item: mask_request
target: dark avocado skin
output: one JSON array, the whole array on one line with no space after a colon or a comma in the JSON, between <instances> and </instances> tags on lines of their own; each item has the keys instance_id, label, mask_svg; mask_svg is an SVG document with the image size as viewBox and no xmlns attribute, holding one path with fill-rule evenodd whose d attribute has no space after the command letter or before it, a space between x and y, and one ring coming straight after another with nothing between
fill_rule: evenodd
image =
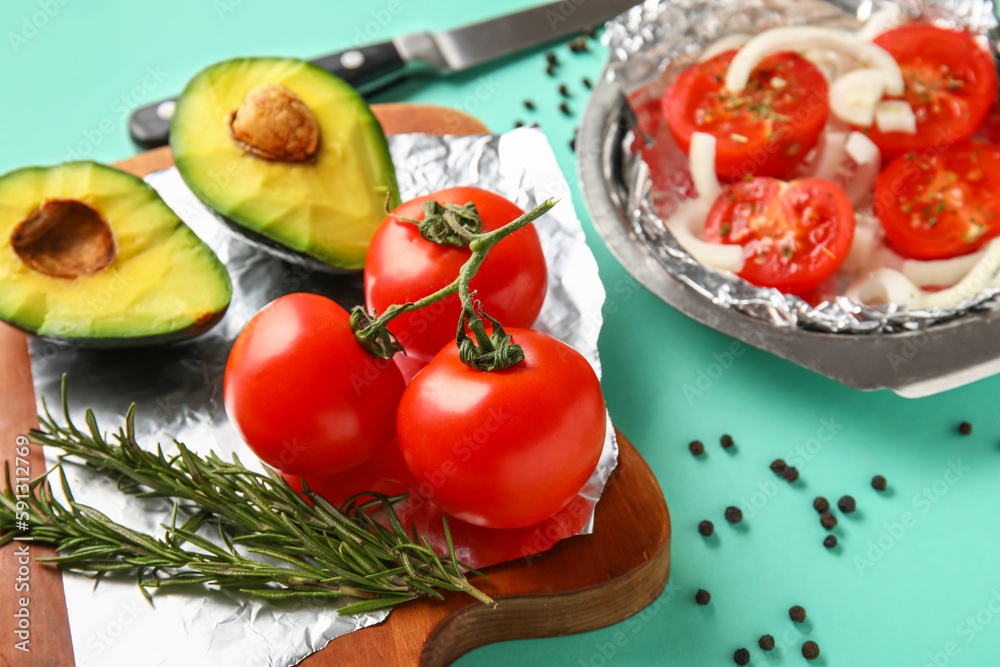
<instances>
[{"instance_id":1,"label":"dark avocado skin","mask_svg":"<svg viewBox=\"0 0 1000 667\"><path fill-rule=\"evenodd\" d=\"M111 349L134 348L166 345L185 342L197 337L208 331L221 321L228 309L228 303L225 309L213 314L208 320L172 332L147 336L125 337L89 338L79 337L59 337L47 335L39 336L34 332L19 326L16 322L10 321L8 325L34 338L70 347L92 349Z\"/></svg>"},{"instance_id":2,"label":"dark avocado skin","mask_svg":"<svg viewBox=\"0 0 1000 667\"><path fill-rule=\"evenodd\" d=\"M308 270L337 275L356 273L361 270L346 269L324 262L310 254L293 249L272 239L246 227L235 221L214 211L211 211L218 220L225 225L228 230L242 240L285 261L303 266Z\"/></svg>"}]
</instances>

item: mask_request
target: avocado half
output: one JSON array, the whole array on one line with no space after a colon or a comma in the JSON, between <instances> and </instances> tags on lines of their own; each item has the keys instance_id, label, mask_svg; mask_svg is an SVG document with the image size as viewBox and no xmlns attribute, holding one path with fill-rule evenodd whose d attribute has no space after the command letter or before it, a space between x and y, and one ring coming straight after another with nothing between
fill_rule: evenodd
<instances>
[{"instance_id":1,"label":"avocado half","mask_svg":"<svg viewBox=\"0 0 1000 667\"><path fill-rule=\"evenodd\" d=\"M321 68L301 60L280 58L239 58L212 65L192 78L178 100L171 124L170 143L177 169L190 189L240 235L286 259L331 272L362 270L368 244L387 211L400 203L394 169L383 130L362 97L346 83Z\"/></svg>"},{"instance_id":2,"label":"avocado half","mask_svg":"<svg viewBox=\"0 0 1000 667\"><path fill-rule=\"evenodd\" d=\"M151 187L133 175L94 162L80 161L49 167L25 167L0 176L0 319L29 333L91 347L120 347L169 342L195 336L211 328L226 312L232 293L230 277L214 253L184 224Z\"/></svg>"}]
</instances>

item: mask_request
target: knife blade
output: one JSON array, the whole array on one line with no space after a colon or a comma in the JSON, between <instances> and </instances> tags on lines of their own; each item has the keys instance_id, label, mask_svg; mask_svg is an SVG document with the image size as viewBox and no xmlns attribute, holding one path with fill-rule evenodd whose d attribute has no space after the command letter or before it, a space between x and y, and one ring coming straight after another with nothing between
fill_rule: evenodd
<instances>
[{"instance_id":1,"label":"knife blade","mask_svg":"<svg viewBox=\"0 0 1000 667\"><path fill-rule=\"evenodd\" d=\"M422 72L443 75L466 70L531 47L542 45L580 31L588 26L602 23L636 4L636 0L562 0L450 30L433 33L425 31L403 35L386 42L353 48L318 58L312 62L344 80L364 94L372 94L415 73ZM134 142L146 149L167 144L175 100L170 99L142 107L133 112L129 120L129 132Z\"/></svg>"}]
</instances>

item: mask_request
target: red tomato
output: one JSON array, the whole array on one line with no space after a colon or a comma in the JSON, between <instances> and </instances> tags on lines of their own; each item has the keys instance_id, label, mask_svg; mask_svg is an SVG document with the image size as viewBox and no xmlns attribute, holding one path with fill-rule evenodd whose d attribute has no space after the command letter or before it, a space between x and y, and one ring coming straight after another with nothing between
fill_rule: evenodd
<instances>
[{"instance_id":1,"label":"red tomato","mask_svg":"<svg viewBox=\"0 0 1000 667\"><path fill-rule=\"evenodd\" d=\"M422 239L416 226L391 215L385 219L374 235L366 257L364 276L366 305L380 314L391 304L414 301L447 286L458 276L459 270L471 254L467 247L444 246ZM525 327L532 325L541 308L546 292L546 266L538 236L532 224L508 237L492 248L471 283L486 312L508 326ZM408 357L427 363L447 342L455 340L461 309L458 296L454 295L427 308L402 315L389 324L389 328L404 347ZM513 203L496 194L475 187L454 187L411 200L398 207L392 214L418 221L423 219L422 202L434 199L442 204L461 205L473 201L483 222L483 231L494 230L522 215L523 211Z\"/></svg>"},{"instance_id":2,"label":"red tomato","mask_svg":"<svg viewBox=\"0 0 1000 667\"><path fill-rule=\"evenodd\" d=\"M412 478L404 463L397 442L393 440L378 449L373 457L364 463L342 472L323 475L306 475L305 480L311 490L319 494L333 504L339 506L350 497L363 492L373 492L391 496L407 493L413 484ZM292 488L298 491L303 489L302 483L303 475L281 474ZM362 502L371 498L361 498Z\"/></svg>"},{"instance_id":3,"label":"red tomato","mask_svg":"<svg viewBox=\"0 0 1000 667\"><path fill-rule=\"evenodd\" d=\"M704 231L705 240L717 243L742 245L744 250L745 264L739 275L753 284L796 294L807 292L816 287L832 275L845 259L853 242L855 219L852 204L841 188L829 181L813 178L785 182L764 176L747 181L731 184L724 189L709 212Z\"/></svg>"},{"instance_id":4,"label":"red tomato","mask_svg":"<svg viewBox=\"0 0 1000 667\"><path fill-rule=\"evenodd\" d=\"M509 369L487 372L474 370L461 363L455 345L446 346L408 385L400 404L397 425L399 445L408 468L431 501L446 512L472 524L495 528L516 528L531 525L552 516L574 498L595 469L602 449L606 430L606 415L600 382L587 360L572 348L545 333L521 329L505 329L524 350L526 360Z\"/></svg>"},{"instance_id":5,"label":"red tomato","mask_svg":"<svg viewBox=\"0 0 1000 667\"><path fill-rule=\"evenodd\" d=\"M370 459L379 447L394 439L396 410L405 385L397 367L368 353L357 342L349 325L349 313L331 300L317 295L300 293L283 296L261 309L248 323L235 342L227 362L224 391L225 406L230 419L255 454L271 467L295 475L321 475L347 470Z\"/></svg>"},{"instance_id":6,"label":"red tomato","mask_svg":"<svg viewBox=\"0 0 1000 667\"><path fill-rule=\"evenodd\" d=\"M965 140L938 152L907 153L891 162L877 178L875 188L875 211L885 231L887 243L903 256L919 259L941 259L974 252L1000 232L1000 149L987 143L975 140Z\"/></svg>"},{"instance_id":7,"label":"red tomato","mask_svg":"<svg viewBox=\"0 0 1000 667\"><path fill-rule=\"evenodd\" d=\"M882 33L873 42L887 50L899 64L904 78L905 90L902 99L910 104L917 118L917 133L882 132L873 126L868 133L873 142L882 150L883 162L888 162L904 152L946 145L971 136L982 122L997 96L997 75L992 56L976 42L972 33L941 28L928 24L911 24Z\"/></svg>"},{"instance_id":8,"label":"red tomato","mask_svg":"<svg viewBox=\"0 0 1000 667\"><path fill-rule=\"evenodd\" d=\"M716 170L721 178L736 179L748 174L764 176L787 176L795 169L816 144L829 112L827 81L819 68L795 53L779 53L764 59L751 74L744 91L732 92L723 89L726 70L737 51L728 51L684 71L666 90L662 103L663 112L672 135L683 151L688 154L692 133L703 132L716 136Z\"/></svg>"}]
</instances>

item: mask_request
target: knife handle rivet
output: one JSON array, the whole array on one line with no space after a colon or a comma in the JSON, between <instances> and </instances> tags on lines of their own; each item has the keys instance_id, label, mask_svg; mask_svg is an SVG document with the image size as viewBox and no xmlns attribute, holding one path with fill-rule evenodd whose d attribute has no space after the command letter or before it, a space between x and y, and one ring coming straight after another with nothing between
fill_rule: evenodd
<instances>
[{"instance_id":1,"label":"knife handle rivet","mask_svg":"<svg viewBox=\"0 0 1000 667\"><path fill-rule=\"evenodd\" d=\"M361 67L364 63L365 58L361 51L357 50L350 50L343 53L340 58L341 65L346 69L352 70Z\"/></svg>"},{"instance_id":2,"label":"knife handle rivet","mask_svg":"<svg viewBox=\"0 0 1000 667\"><path fill-rule=\"evenodd\" d=\"M171 120L175 109L175 100L168 100L160 103L156 108L156 115L163 120L167 121Z\"/></svg>"}]
</instances>

